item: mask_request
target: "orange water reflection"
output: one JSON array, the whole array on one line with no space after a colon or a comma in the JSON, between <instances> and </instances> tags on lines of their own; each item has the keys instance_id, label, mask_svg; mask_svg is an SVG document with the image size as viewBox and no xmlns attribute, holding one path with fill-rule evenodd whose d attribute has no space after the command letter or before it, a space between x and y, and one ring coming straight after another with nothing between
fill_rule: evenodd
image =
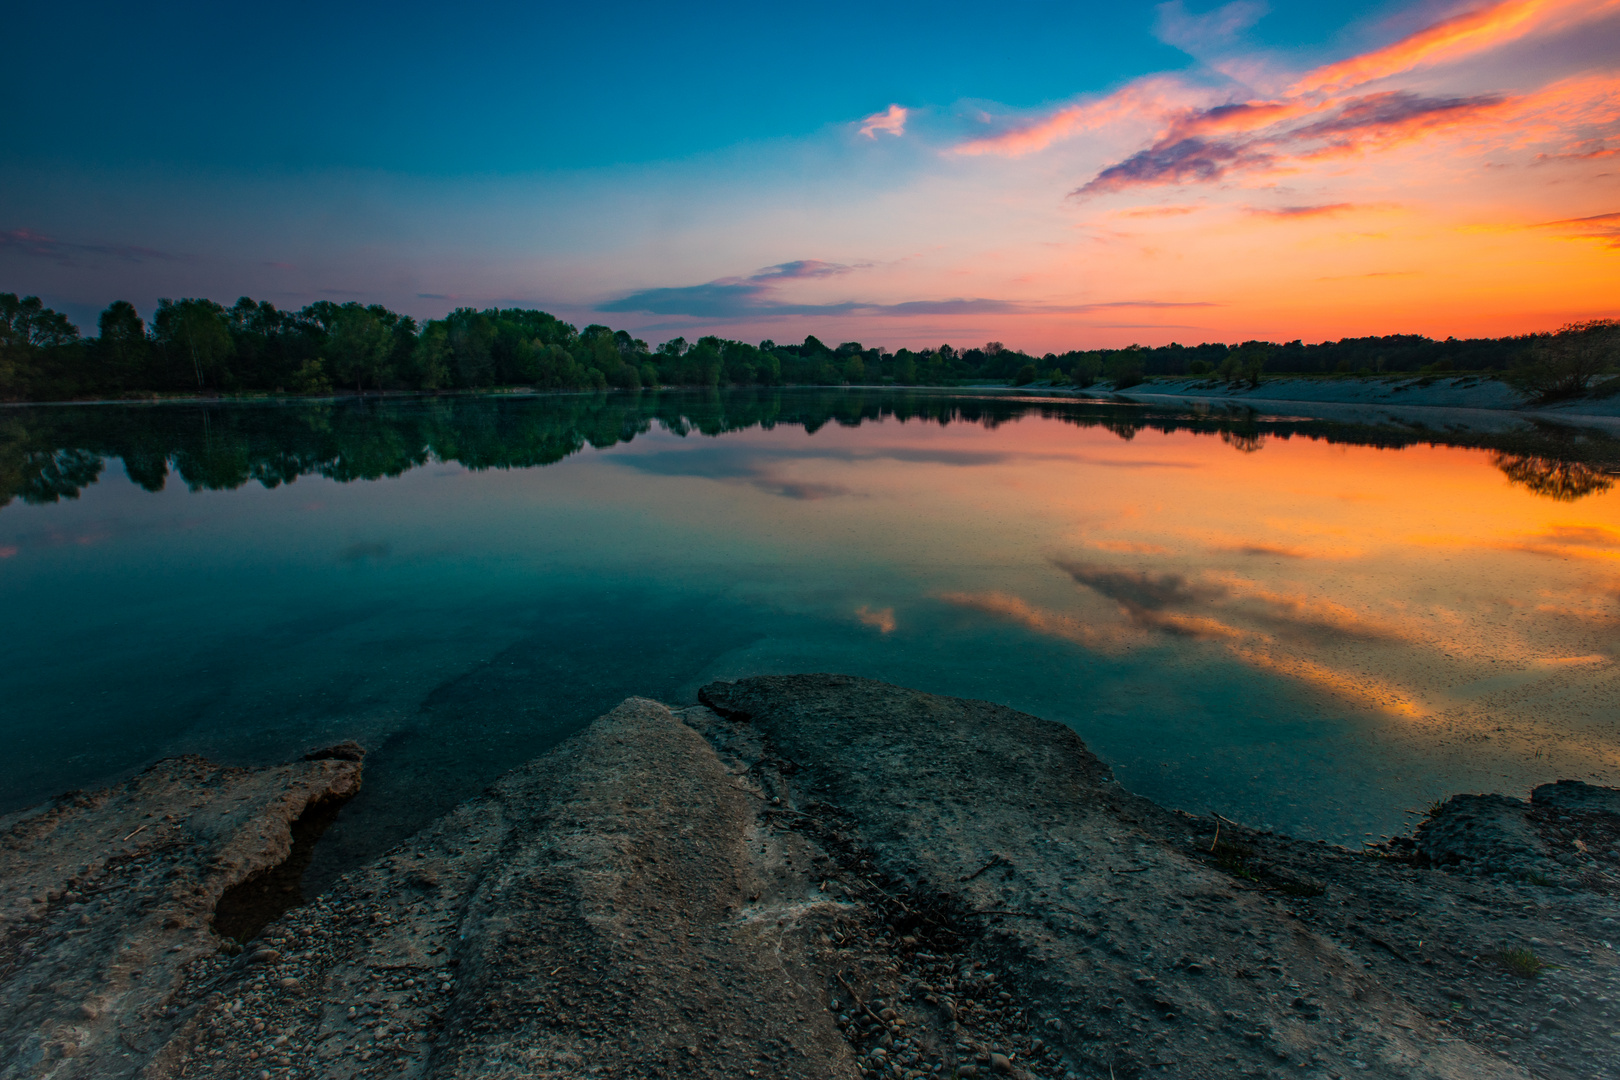
<instances>
[{"instance_id":1,"label":"orange water reflection","mask_svg":"<svg viewBox=\"0 0 1620 1080\"><path fill-rule=\"evenodd\" d=\"M1571 502L1516 482L1485 451L1422 447L1392 450L1273 438L1261 448L1194 433L1142 431L1127 443L1108 431L1029 416L995 428L888 423L822 430L776 460L772 482L842 495L728 513L730 526L768 530L774 541L819 550L855 544L866 558L897 567L916 605L940 602L968 617L1008 625L1109 656L1154 647L1206 653L1243 664L1260 677L1286 680L1330 710L1380 717L1390 739L1421 741L1428 752L1539 762L1563 775L1620 779L1615 661L1620 627L1620 494L1600 487ZM884 634L909 617L902 602L881 621ZM738 488L731 498L760 501L769 495ZM765 445L763 433L731 436ZM870 608L852 616L878 626Z\"/></svg>"}]
</instances>

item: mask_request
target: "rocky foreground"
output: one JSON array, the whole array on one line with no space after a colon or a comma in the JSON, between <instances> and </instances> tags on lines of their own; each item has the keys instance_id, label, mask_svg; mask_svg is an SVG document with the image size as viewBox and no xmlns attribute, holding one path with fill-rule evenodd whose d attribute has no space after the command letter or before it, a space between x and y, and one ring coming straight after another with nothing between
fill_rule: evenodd
<instances>
[{"instance_id":1,"label":"rocky foreground","mask_svg":"<svg viewBox=\"0 0 1620 1080\"><path fill-rule=\"evenodd\" d=\"M1620 1075L1620 973L1611 943L1620 938L1620 793L1567 782L1538 789L1531 801L1461 795L1400 841L1363 854L1168 811L1122 789L1070 729L987 703L938 697L858 679L821 674L710 684L689 709L634 698L310 903L288 909L312 825L359 782L358 754L344 747L275 770L229 770L193 758L162 763L124 786L0 820L0 1077L953 1077L1597 1077Z\"/></svg>"}]
</instances>

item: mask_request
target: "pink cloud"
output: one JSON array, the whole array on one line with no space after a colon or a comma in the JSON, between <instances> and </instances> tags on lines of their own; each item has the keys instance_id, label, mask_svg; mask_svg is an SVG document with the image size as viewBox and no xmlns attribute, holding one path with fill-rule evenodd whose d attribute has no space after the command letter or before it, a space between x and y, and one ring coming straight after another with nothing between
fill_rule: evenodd
<instances>
[{"instance_id":1,"label":"pink cloud","mask_svg":"<svg viewBox=\"0 0 1620 1080\"><path fill-rule=\"evenodd\" d=\"M1620 10L1620 0L1505 0L1446 18L1385 47L1316 69L1293 86L1293 94L1347 89L1413 69L1421 64L1460 59L1538 32L1561 29Z\"/></svg>"},{"instance_id":2,"label":"pink cloud","mask_svg":"<svg viewBox=\"0 0 1620 1080\"><path fill-rule=\"evenodd\" d=\"M1185 106L1188 91L1179 81L1168 78L1148 78L1135 81L1113 94L1090 102L1064 107L1039 120L992 135L970 140L954 147L952 152L968 156L993 155L1016 157L1045 149L1056 142L1122 121L1162 115L1175 106Z\"/></svg>"},{"instance_id":3,"label":"pink cloud","mask_svg":"<svg viewBox=\"0 0 1620 1080\"><path fill-rule=\"evenodd\" d=\"M1620 123L1620 97L1611 74L1581 76L1532 93L1437 93L1432 86L1355 93L1359 87L1429 64L1465 58L1530 35L1562 31L1619 11L1620 0L1504 0L1440 20L1390 45L1318 68L1298 79L1282 97L1207 103L1212 93L1175 76L1142 78L1106 97L1065 106L1028 123L954 146L954 154L1022 156L1123 121L1155 123L1159 131L1148 145L1103 168L1073 193L1085 197L1147 186L1219 182L1240 175L1297 171L1304 163L1388 148L1442 131L1502 133L1518 144L1542 140L1555 145L1536 160L1587 160L1613 155L1616 123ZM1211 14L1210 34L1229 36L1257 16L1258 8L1239 3ZM1180 27L1183 10L1167 7L1160 13Z\"/></svg>"},{"instance_id":4,"label":"pink cloud","mask_svg":"<svg viewBox=\"0 0 1620 1080\"><path fill-rule=\"evenodd\" d=\"M886 111L872 114L864 119L859 130L861 134L874 140L880 132L898 137L903 135L909 110L897 104L891 104Z\"/></svg>"}]
</instances>

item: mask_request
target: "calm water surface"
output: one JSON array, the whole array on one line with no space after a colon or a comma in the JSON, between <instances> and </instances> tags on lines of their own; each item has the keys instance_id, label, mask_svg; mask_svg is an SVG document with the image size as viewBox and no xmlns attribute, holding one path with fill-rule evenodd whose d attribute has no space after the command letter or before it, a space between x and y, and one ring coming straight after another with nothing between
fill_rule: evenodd
<instances>
[{"instance_id":1,"label":"calm water surface","mask_svg":"<svg viewBox=\"0 0 1620 1080\"><path fill-rule=\"evenodd\" d=\"M1410 431L1261 417L1178 414L1134 407L853 392L439 400L338 405L108 406L0 411L0 615L9 631L0 687L2 809L113 780L165 755L197 751L227 761L266 762L350 736L372 748L366 789L324 843L317 879L386 846L632 693L685 702L705 680L771 672L838 671L1003 703L1071 725L1136 790L1168 804L1344 842L1399 830L1431 798L1466 789L1515 792L1561 776L1620 783L1620 498L1605 474L1574 459L1613 447L1548 429L1482 447L1460 432L1429 446Z\"/></svg>"}]
</instances>

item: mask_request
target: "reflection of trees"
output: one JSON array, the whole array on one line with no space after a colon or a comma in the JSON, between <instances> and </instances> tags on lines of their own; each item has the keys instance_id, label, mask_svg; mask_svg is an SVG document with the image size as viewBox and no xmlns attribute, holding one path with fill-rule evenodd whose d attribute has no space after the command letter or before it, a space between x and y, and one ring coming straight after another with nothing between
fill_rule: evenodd
<instances>
[{"instance_id":1,"label":"reflection of trees","mask_svg":"<svg viewBox=\"0 0 1620 1080\"><path fill-rule=\"evenodd\" d=\"M1262 449L1266 443L1267 435L1263 432L1252 430L1244 430L1224 429L1219 433L1222 441L1243 453L1253 453Z\"/></svg>"},{"instance_id":2,"label":"reflection of trees","mask_svg":"<svg viewBox=\"0 0 1620 1080\"><path fill-rule=\"evenodd\" d=\"M1270 438L1307 437L1337 443L1390 447L1440 443L1498 450L1495 462L1514 481L1553 498L1574 499L1612 485L1604 470L1620 460L1620 442L1605 434L1546 424L1508 436L1341 423L1161 409L1121 403L1031 401L1006 395L958 396L909 390L756 388L727 391L364 399L330 402L86 406L31 410L0 409L0 507L16 497L36 503L70 498L99 477L106 458L120 458L131 481L152 492L163 489L172 471L191 489L233 489L252 481L272 488L310 474L345 482L395 476L433 461L454 462L472 469L543 467L582 451L630 441L656 427L685 439L787 424L812 433L824 425L854 426L884 418L932 424L966 423L989 428L1035 416L1085 428L1102 428L1127 441L1146 431L1216 435L1241 452L1254 452Z\"/></svg>"},{"instance_id":3,"label":"reflection of trees","mask_svg":"<svg viewBox=\"0 0 1620 1080\"><path fill-rule=\"evenodd\" d=\"M75 449L59 449L52 451L30 451L25 457L20 470L23 482L18 493L25 502L37 504L55 502L63 498L76 498L82 489L98 480L104 464L101 456L88 451Z\"/></svg>"},{"instance_id":4,"label":"reflection of trees","mask_svg":"<svg viewBox=\"0 0 1620 1080\"><path fill-rule=\"evenodd\" d=\"M1521 485L1536 494L1559 501L1571 502L1587 496L1609 490L1614 484L1614 478L1600 469L1581 462L1534 456L1498 453L1493 456L1493 464L1504 473L1511 482Z\"/></svg>"}]
</instances>

